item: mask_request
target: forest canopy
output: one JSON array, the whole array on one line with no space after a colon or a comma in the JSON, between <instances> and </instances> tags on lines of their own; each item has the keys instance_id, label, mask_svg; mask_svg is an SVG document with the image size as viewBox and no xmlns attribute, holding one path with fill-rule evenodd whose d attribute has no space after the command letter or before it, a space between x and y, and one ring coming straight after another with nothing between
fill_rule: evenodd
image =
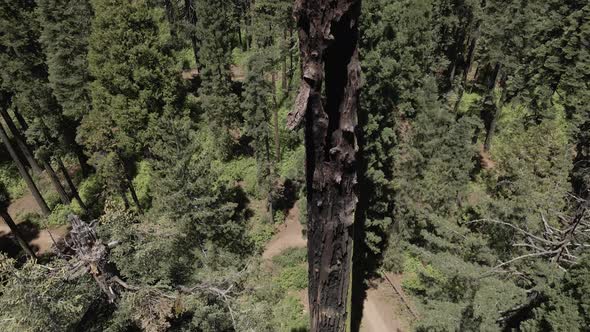
<instances>
[{"instance_id":1,"label":"forest canopy","mask_svg":"<svg viewBox=\"0 0 590 332\"><path fill-rule=\"evenodd\" d=\"M0 330L15 331L372 331L369 317L398 322L402 331L590 331L590 3L585 0L37 0L0 0L0 323ZM375 305L374 297L384 286L393 294L387 305Z\"/></svg>"}]
</instances>

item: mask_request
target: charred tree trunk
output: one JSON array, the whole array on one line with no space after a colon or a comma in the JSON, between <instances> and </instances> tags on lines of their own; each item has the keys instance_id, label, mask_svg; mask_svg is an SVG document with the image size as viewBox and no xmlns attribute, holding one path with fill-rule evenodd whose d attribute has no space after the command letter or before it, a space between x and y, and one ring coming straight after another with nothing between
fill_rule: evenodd
<instances>
[{"instance_id":1,"label":"charred tree trunk","mask_svg":"<svg viewBox=\"0 0 590 332\"><path fill-rule=\"evenodd\" d=\"M0 217L2 217L10 229L12 233L16 239L18 243L26 254L30 256L31 258L36 259L36 255L35 254L29 245L24 239L17 226L7 211L0 211Z\"/></svg>"},{"instance_id":2,"label":"charred tree trunk","mask_svg":"<svg viewBox=\"0 0 590 332\"><path fill-rule=\"evenodd\" d=\"M296 0L295 11L299 33L303 77L295 109L290 115L288 126L293 128L305 118L306 170L308 213L309 300L312 332L345 331L349 325L351 276L352 271L353 229L357 200L357 115L360 86L360 68L358 50L358 23L361 7L361 0Z\"/></svg>"},{"instance_id":3,"label":"charred tree trunk","mask_svg":"<svg viewBox=\"0 0 590 332\"><path fill-rule=\"evenodd\" d=\"M52 167L49 161L50 160L44 160L43 164L46 171L54 188L60 197L60 199L64 205L68 205L71 203L70 199L61 183L59 178Z\"/></svg>"},{"instance_id":4,"label":"charred tree trunk","mask_svg":"<svg viewBox=\"0 0 590 332\"><path fill-rule=\"evenodd\" d=\"M69 173L62 160L58 158L57 163L58 161L58 166L66 181L70 189L71 195L71 197L75 199L83 210L87 210L87 208L83 201L79 195L78 191Z\"/></svg>"},{"instance_id":5,"label":"charred tree trunk","mask_svg":"<svg viewBox=\"0 0 590 332\"><path fill-rule=\"evenodd\" d=\"M18 156L15 150L9 140L6 132L4 129L3 125L0 124L0 137L3 141L8 151L15 163L21 175L25 181L34 198L39 206L43 215L48 216L51 212L34 182L30 175L28 173L24 165Z\"/></svg>"},{"instance_id":6,"label":"charred tree trunk","mask_svg":"<svg viewBox=\"0 0 590 332\"><path fill-rule=\"evenodd\" d=\"M35 159L32 152L26 143L25 139L19 131L10 117L6 109L2 109L0 112L5 122L13 136L17 144L23 155L32 169L33 173L39 174L43 171Z\"/></svg>"}]
</instances>

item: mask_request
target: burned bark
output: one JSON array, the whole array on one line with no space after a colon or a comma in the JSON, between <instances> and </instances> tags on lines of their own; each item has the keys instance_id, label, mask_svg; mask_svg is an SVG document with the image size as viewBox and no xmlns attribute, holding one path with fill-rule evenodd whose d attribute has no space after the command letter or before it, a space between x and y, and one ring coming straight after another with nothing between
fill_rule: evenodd
<instances>
[{"instance_id":1,"label":"burned bark","mask_svg":"<svg viewBox=\"0 0 590 332\"><path fill-rule=\"evenodd\" d=\"M361 7L361 0L296 0L295 11L299 33L303 79L296 105L288 121L292 129L305 119L306 172L307 184L308 220L309 299L310 303L311 331L346 331L348 323L352 265L353 227L357 202L357 115L360 86L360 68L358 52L358 23Z\"/></svg>"}]
</instances>

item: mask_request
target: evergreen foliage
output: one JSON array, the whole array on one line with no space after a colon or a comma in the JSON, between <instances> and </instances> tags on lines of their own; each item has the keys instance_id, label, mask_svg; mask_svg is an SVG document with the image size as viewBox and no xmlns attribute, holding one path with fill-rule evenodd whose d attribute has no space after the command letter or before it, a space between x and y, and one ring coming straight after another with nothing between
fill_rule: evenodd
<instances>
[{"instance_id":1,"label":"evergreen foliage","mask_svg":"<svg viewBox=\"0 0 590 332\"><path fill-rule=\"evenodd\" d=\"M309 208L306 199L306 157L303 130L286 130L287 115L297 102L298 74L310 75L299 63L297 29L306 19L294 20L292 0L0 0L0 93L2 97L2 125L11 154L0 145L0 211L25 235L17 241L35 260L0 251L0 323L4 331L306 331L310 321L299 295L310 285L306 249L291 248L271 258L259 257L285 220L293 223L295 206L305 229ZM359 112L361 131L359 174L359 236L354 238L355 268L362 272L354 285L371 284L382 273L398 273L408 301L413 302L419 315L410 328L416 331L587 331L590 324L590 222L588 218L590 178L590 4L583 0L363 0L360 27L360 55L363 82ZM102 261L87 266L76 260L72 230L64 240L55 231L57 246L39 253L30 238L67 224L71 214L83 215L103 246ZM53 210L51 214L27 211L6 214L29 200L28 187ZM0 249L15 236L2 234ZM112 280L111 291L104 289L105 280ZM88 172L87 160L96 172Z\"/></svg>"}]
</instances>

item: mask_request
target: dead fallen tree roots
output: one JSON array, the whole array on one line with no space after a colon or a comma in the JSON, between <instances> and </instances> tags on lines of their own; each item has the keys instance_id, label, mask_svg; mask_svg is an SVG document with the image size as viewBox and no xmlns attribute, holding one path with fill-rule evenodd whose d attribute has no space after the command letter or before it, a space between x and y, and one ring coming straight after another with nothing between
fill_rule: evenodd
<instances>
[{"instance_id":1,"label":"dead fallen tree roots","mask_svg":"<svg viewBox=\"0 0 590 332\"><path fill-rule=\"evenodd\" d=\"M193 286L178 286L174 288L161 289L156 286L131 285L120 277L116 267L109 262L110 249L120 244L116 241L105 244L98 236L96 230L96 221L86 223L75 215L70 215L68 219L71 225L71 231L62 248L58 248L61 252L61 257L69 257L69 269L65 274L66 280L73 280L89 273L107 298L109 303L116 303L124 292L141 292L150 296L146 301L157 302L164 299L177 301L181 296L192 295L210 295L218 298L226 307L235 328L236 324L235 314L232 303L237 291L236 282L246 270L245 268L237 274L215 283L204 282Z\"/></svg>"}]
</instances>

